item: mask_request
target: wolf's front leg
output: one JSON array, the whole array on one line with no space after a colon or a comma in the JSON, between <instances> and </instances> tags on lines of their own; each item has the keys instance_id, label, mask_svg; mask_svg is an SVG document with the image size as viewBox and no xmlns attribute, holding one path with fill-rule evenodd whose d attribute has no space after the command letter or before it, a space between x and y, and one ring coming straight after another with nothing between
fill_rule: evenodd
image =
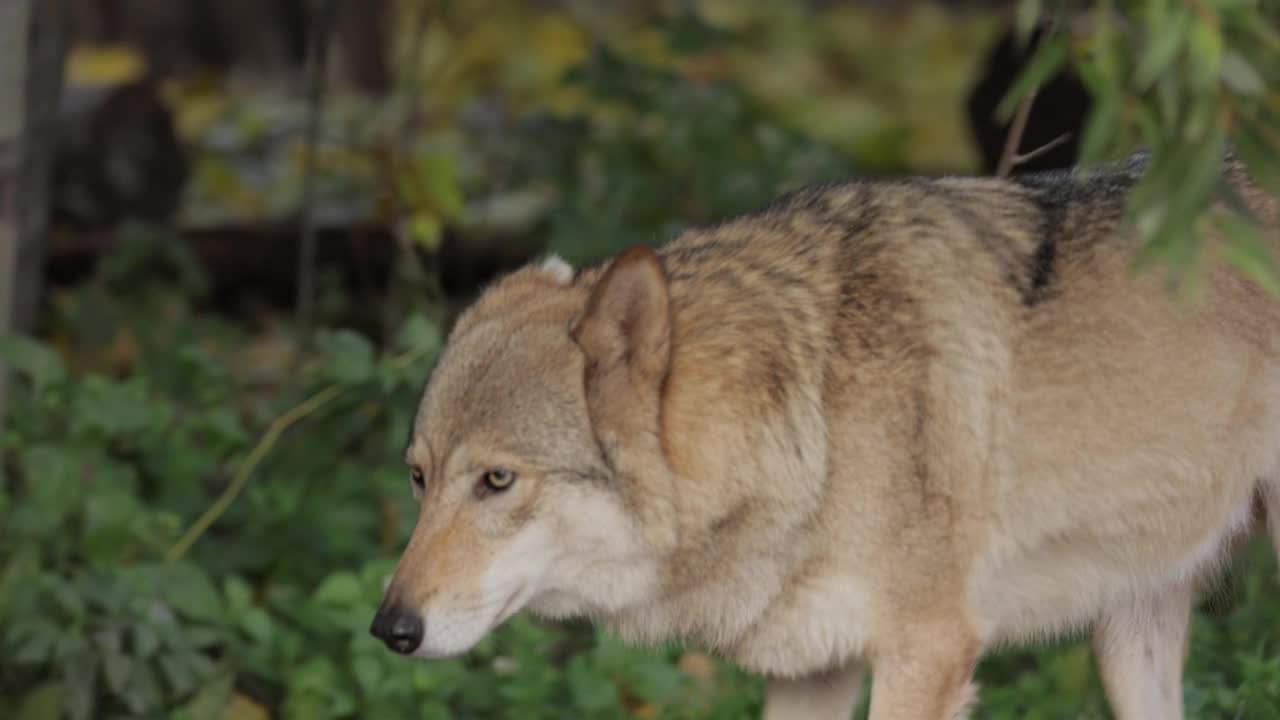
<instances>
[{"instance_id":1,"label":"wolf's front leg","mask_svg":"<svg viewBox=\"0 0 1280 720\"><path fill-rule=\"evenodd\" d=\"M1184 715L1182 688L1182 674L1192 599L1190 589L1182 586L1160 594L1134 600L1109 611L1095 626L1092 639L1095 657L1111 709L1117 720L1145 720L1150 717L1165 720L1181 720Z\"/></svg>"},{"instance_id":2,"label":"wolf's front leg","mask_svg":"<svg viewBox=\"0 0 1280 720\"><path fill-rule=\"evenodd\" d=\"M972 677L978 655L976 642L960 640L944 630L937 633L912 633L913 641L900 643L900 651L879 656L875 660L872 673L873 677L869 718L873 720L965 720L977 692Z\"/></svg>"},{"instance_id":3,"label":"wolf's front leg","mask_svg":"<svg viewBox=\"0 0 1280 720\"><path fill-rule=\"evenodd\" d=\"M794 679L775 678L769 680L766 687L762 720L849 720L860 699L864 667L862 663L851 662L843 666L820 674Z\"/></svg>"}]
</instances>

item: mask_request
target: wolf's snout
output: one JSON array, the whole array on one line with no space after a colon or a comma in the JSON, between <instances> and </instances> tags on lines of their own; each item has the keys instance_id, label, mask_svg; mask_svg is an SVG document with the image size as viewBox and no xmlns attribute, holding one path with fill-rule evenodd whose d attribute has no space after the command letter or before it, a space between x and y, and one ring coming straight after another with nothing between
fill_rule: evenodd
<instances>
[{"instance_id":1,"label":"wolf's snout","mask_svg":"<svg viewBox=\"0 0 1280 720\"><path fill-rule=\"evenodd\" d=\"M398 606L380 608L376 614L370 629L371 634L381 640L391 649L401 654L408 655L415 651L422 642L424 634L424 622L417 612Z\"/></svg>"}]
</instances>

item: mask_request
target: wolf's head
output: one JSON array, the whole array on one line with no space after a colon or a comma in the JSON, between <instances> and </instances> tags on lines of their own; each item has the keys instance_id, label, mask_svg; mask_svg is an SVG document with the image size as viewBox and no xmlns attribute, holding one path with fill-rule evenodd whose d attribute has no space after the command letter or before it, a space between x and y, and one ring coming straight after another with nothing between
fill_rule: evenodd
<instances>
[{"instance_id":1,"label":"wolf's head","mask_svg":"<svg viewBox=\"0 0 1280 720\"><path fill-rule=\"evenodd\" d=\"M671 323L667 279L654 251L639 247L621 255L602 272L575 279L571 268L557 260L523 269L493 286L459 319L422 396L406 455L412 492L420 507L418 520L370 631L398 652L419 657L446 657L466 652L496 626L524 607L554 617L607 614L641 601L655 591L656 560L650 531L633 506L638 465L663 463L659 439L659 398L670 359Z\"/></svg>"}]
</instances>

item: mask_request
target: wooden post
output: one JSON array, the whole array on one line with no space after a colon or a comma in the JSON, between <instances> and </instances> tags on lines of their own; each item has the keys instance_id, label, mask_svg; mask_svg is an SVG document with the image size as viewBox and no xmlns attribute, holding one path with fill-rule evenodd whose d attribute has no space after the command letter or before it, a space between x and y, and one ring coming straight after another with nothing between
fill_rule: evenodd
<instances>
[{"instance_id":1,"label":"wooden post","mask_svg":"<svg viewBox=\"0 0 1280 720\"><path fill-rule=\"evenodd\" d=\"M30 330L38 302L49 213L49 191L56 130L56 114L63 81L63 67L67 38L67 0L0 0L0 336ZM0 364L0 431L2 435L8 371Z\"/></svg>"}]
</instances>

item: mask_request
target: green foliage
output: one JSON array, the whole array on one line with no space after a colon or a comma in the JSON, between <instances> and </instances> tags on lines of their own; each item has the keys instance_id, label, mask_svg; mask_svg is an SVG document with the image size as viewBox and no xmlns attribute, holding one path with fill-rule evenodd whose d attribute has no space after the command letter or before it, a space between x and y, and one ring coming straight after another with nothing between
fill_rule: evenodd
<instances>
[{"instance_id":1,"label":"green foliage","mask_svg":"<svg viewBox=\"0 0 1280 720\"><path fill-rule=\"evenodd\" d=\"M1225 239L1214 251L1267 290L1280 291L1276 261L1266 249L1253 218L1220 178L1221 160L1230 149L1271 192L1280 192L1280 10L1269 0L1208 0L1192 3L1158 0L1136 2L1060 3L1020 0L1018 25L1026 31L1037 17L1052 19L1058 27L1044 40L999 109L1006 117L1041 81L1068 65L1078 72L1096 103L1082 137L1083 163L1126 155L1137 147L1151 152L1150 167L1131 195L1126 217L1143 239L1143 248L1134 262L1139 269L1163 260L1170 283L1194 290L1209 233L1215 230Z\"/></svg>"},{"instance_id":2,"label":"green foliage","mask_svg":"<svg viewBox=\"0 0 1280 720\"><path fill-rule=\"evenodd\" d=\"M554 182L562 200L553 207L546 222L547 247L574 263L595 260L634 244L660 244L692 224L708 222L759 207L777 195L799 185L848 176L854 170L851 161L831 147L809 140L771 120L739 87L726 82L692 84L672 72L638 63L601 46L565 79L591 96L611 103L618 111L612 122L593 123L584 117L533 116L524 129L529 134L524 162L546 173L538 180ZM687 28L680 26L682 42L689 43Z\"/></svg>"},{"instance_id":3,"label":"green foliage","mask_svg":"<svg viewBox=\"0 0 1280 720\"><path fill-rule=\"evenodd\" d=\"M56 295L48 338L0 338L0 354L16 374L0 447L0 706L17 718L489 718L744 718L759 711L761 681L685 649L636 650L580 624L551 625L519 615L464 658L422 664L398 658L367 634L372 613L416 518L400 458L422 383L443 340L439 298L416 298L384 345L342 327L319 333L305 355L284 326L244 327L199 309L208 285L196 264L162 233L135 230L89 282ZM733 42L782 43L812 35L878 85L864 53L891 53L865 15L833 10L831 28L801 27L781 4L717 3L723 26L679 14L629 52L549 15L500 23L460 2L462 18L434 16L420 62L434 94L422 137L399 146L398 113L371 113L337 97L329 109L354 144L322 151L321 205L329 218L348 219L376 211L392 216L419 248L435 249L446 228L507 234L583 263L633 243L658 243L687 226L747 210L796 185L851 174L858 165L899 168L951 139L883 122L868 101L812 101L828 80L792 55L753 54L736 74L693 69L733 61ZM1135 197L1132 219L1182 271L1200 254L1190 239L1210 201L1240 207L1206 173L1229 139L1258 175L1278 186L1275 3L1212 0L1191 4L1152 1L1119 9L1135 35L1101 22L1083 36L1058 35L1019 88L1028 89L1063 63L1074 62L1100 101L1084 141L1091 159L1119 154L1138 142L1153 147L1154 171ZM1280 714L1279 583L1269 549L1259 546L1244 567L1234 608L1196 616L1185 692L1190 718L1273 718ZM290 109L233 106L201 131L196 196L220 195L252 217L292 206L291 148L263 151L283 116L285 131L306 119ZM1002 652L979 668L984 691L977 718L1107 718L1087 645L1079 641L1051 648ZM1236 213L1213 218L1233 232L1220 252L1261 284L1276 285L1253 227ZM909 38L880 72L925 83L923 89L875 88L909 106L933 91L920 77L940 60ZM466 127L471 77L491 75L500 95L521 103L487 130ZM223 156L236 150L270 157L273 173L243 171ZM1024 2L1018 22L1025 26L1051 3ZM924 14L931 48L948 18ZM545 49L543 54L508 51L514 42Z\"/></svg>"},{"instance_id":4,"label":"green foliage","mask_svg":"<svg viewBox=\"0 0 1280 720\"><path fill-rule=\"evenodd\" d=\"M136 372L119 377L69 368L51 348L36 341L8 338L2 347L19 380L8 421L6 499L0 510L0 704L24 718L220 718L228 707L270 709L285 718L419 717L743 718L759 709L761 682L718 662L690 670L680 649L641 651L583 625L547 625L519 615L463 659L426 663L408 662L383 648L366 629L414 518L405 475L398 459L418 389L441 339L433 323L415 314L386 350L341 330L326 336L295 381L259 398L232 374L229 356L186 345L180 353L160 348L136 358L137 369L168 365L173 384L150 382ZM1186 692L1190 718L1272 718L1280 694L1279 628L1274 610L1280 584L1268 546L1254 547L1232 611L1195 620ZM1101 690L1083 641L1045 650L1002 653L983 664L981 718L1106 718ZM279 439L240 498L181 560L163 560L182 530L225 486L274 417L334 382L348 390ZM212 386L205 394L188 391L196 381Z\"/></svg>"},{"instance_id":5,"label":"green foliage","mask_svg":"<svg viewBox=\"0 0 1280 720\"><path fill-rule=\"evenodd\" d=\"M16 718L183 718L255 717L267 710L286 718L423 717L621 718L657 713L665 717L738 718L759 704L753 682L721 663L698 675L678 669L679 650L637 651L583 626L545 626L520 615L465 658L428 664L404 661L368 634L372 614L415 519L401 453L420 386L441 344L440 328L421 312L407 318L389 347L379 348L352 331L336 330L318 336L314 351L265 389L234 370L246 337L217 323L200 328L206 342L142 343L124 372L101 366L120 334L143 329L154 337L180 337L192 311L191 295L169 286L113 288L117 326L84 328L75 322L88 301L135 269L110 267L64 304L72 314L57 319L78 368L47 344L26 338L4 338L0 348L17 381L8 414L0 535L0 707L17 709ZM240 497L219 515L186 554L173 552L182 533L257 455L261 457ZM265 446L279 418L335 387L340 389ZM219 336L226 350L207 350L209 335Z\"/></svg>"},{"instance_id":6,"label":"green foliage","mask_svg":"<svg viewBox=\"0 0 1280 720\"><path fill-rule=\"evenodd\" d=\"M1280 692L1280 657L1275 650L1280 637L1274 608L1279 587L1271 545L1262 540L1248 547L1247 562L1240 565L1241 581L1227 599L1234 606L1224 611L1203 610L1194 616L1183 692L1188 719L1273 717ZM1050 649L1008 651L987 659L979 669L979 681L984 685L980 716L997 720L1069 720L1111 717L1086 641L1080 640Z\"/></svg>"},{"instance_id":7,"label":"green foliage","mask_svg":"<svg viewBox=\"0 0 1280 720\"><path fill-rule=\"evenodd\" d=\"M947 14L928 2L892 18L863 8L834 4L819 21L799 4L713 0L684 4L681 12L645 12L639 5L594 12L588 4L533 4L511 0L440 4L398 3L393 61L399 94L374 103L331 86L317 153L316 207L324 222L391 222L429 250L452 228L483 234L496 227L528 237L530 221L546 221L555 197L567 204L576 194L565 181L611 203L595 213L605 217L617 205L653 228L663 199L676 198L672 212L686 221L741 207L784 178L828 177L852 169L966 171L975 159L961 115L966 83L995 24L987 14ZM180 134L193 151L194 177L183 208L184 221L196 224L283 218L294 211L300 191L306 106L301 98L255 92L225 94L193 81L172 91ZM662 187L673 177L713 187L676 186L655 195L654 182L617 186L603 182L602 169L632 166ZM645 195L632 202L624 193L638 190ZM687 202L676 191L697 190Z\"/></svg>"}]
</instances>

